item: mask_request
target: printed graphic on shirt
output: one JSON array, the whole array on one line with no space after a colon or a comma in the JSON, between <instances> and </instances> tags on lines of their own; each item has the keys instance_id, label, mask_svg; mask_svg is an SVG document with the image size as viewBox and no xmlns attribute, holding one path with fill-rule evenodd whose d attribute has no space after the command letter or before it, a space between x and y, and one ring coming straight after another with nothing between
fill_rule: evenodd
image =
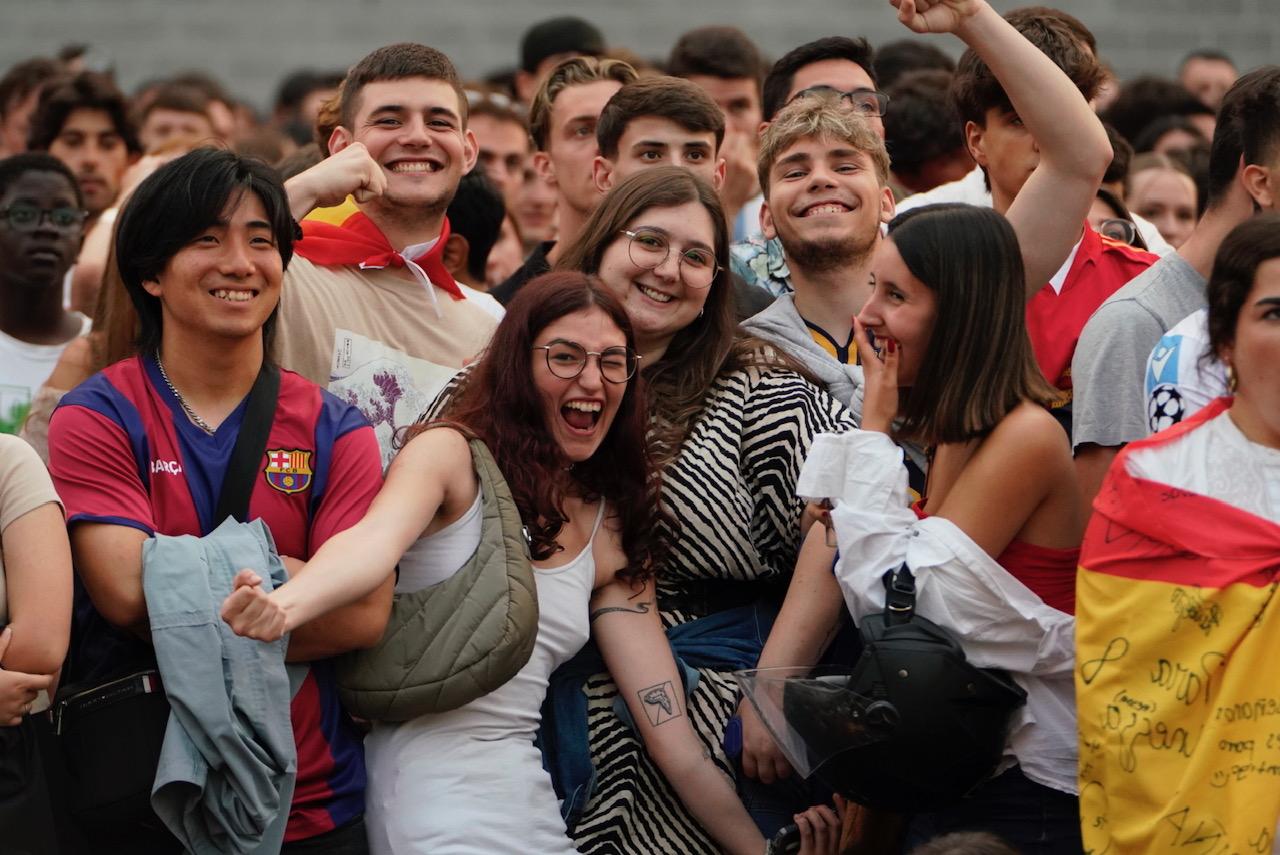
<instances>
[{"instance_id":1,"label":"printed graphic on shirt","mask_svg":"<svg viewBox=\"0 0 1280 855\"><path fill-rule=\"evenodd\" d=\"M25 421L31 402L31 389L23 385L0 384L0 433L9 434L17 434Z\"/></svg>"},{"instance_id":2,"label":"printed graphic on shirt","mask_svg":"<svg viewBox=\"0 0 1280 855\"><path fill-rule=\"evenodd\" d=\"M351 331L336 329L332 363L328 390L343 401L357 408L373 427L378 440L385 470L394 454L392 443L396 429L414 423L454 375L456 370L415 357Z\"/></svg>"},{"instance_id":3,"label":"printed graphic on shirt","mask_svg":"<svg viewBox=\"0 0 1280 855\"><path fill-rule=\"evenodd\" d=\"M293 449L268 449L265 454L267 461L264 474L268 484L273 488L284 493L295 493L303 491L311 485L313 473L311 466L312 451Z\"/></svg>"},{"instance_id":4,"label":"printed graphic on shirt","mask_svg":"<svg viewBox=\"0 0 1280 855\"><path fill-rule=\"evenodd\" d=\"M1156 345L1148 362L1144 385L1148 401L1148 417L1150 430L1154 433L1181 422L1185 413L1184 401L1178 387L1183 339L1181 335L1166 334Z\"/></svg>"}]
</instances>

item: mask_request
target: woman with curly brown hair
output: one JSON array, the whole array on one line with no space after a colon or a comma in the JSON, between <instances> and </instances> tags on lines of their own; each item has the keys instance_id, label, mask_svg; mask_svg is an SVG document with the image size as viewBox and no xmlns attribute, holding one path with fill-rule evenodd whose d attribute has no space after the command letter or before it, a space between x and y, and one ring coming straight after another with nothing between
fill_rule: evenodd
<instances>
[{"instance_id":1,"label":"woman with curly brown hair","mask_svg":"<svg viewBox=\"0 0 1280 855\"><path fill-rule=\"evenodd\" d=\"M591 276L555 272L532 282L514 299L484 356L460 384L439 421L422 426L397 456L367 517L326 544L294 579L267 596L247 576L223 612L236 632L268 640L372 588L398 565L397 592L415 591L444 580L468 561L480 540L480 492L464 430L483 440L503 474L529 533L539 609L537 640L530 661L506 684L458 709L399 723L376 723L365 744L369 772L368 821L372 852L574 852L534 741L549 675L593 636L653 754L689 806L728 852L760 852L764 843L726 780L701 750L675 687L681 683L655 611L642 607L652 597L656 531L655 477L645 446L646 405L630 321L618 301Z\"/></svg>"}]
</instances>

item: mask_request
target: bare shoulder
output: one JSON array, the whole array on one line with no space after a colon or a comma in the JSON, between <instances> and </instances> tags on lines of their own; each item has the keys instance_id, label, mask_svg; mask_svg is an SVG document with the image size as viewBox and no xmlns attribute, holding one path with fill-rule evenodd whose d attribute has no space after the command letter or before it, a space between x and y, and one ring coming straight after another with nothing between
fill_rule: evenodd
<instances>
[{"instance_id":1,"label":"bare shoulder","mask_svg":"<svg viewBox=\"0 0 1280 855\"><path fill-rule=\"evenodd\" d=\"M407 441L405 445L397 455L393 464L403 459L416 465L431 463L433 467L448 468L471 466L470 446L467 437L455 427L441 424L426 427Z\"/></svg>"},{"instance_id":2,"label":"bare shoulder","mask_svg":"<svg viewBox=\"0 0 1280 855\"><path fill-rule=\"evenodd\" d=\"M1048 410L1035 403L1024 401L1007 414L996 427L983 445L984 452L990 449L1004 457L1014 464L1033 463L1043 465L1053 463L1069 465L1071 461L1070 440L1060 424Z\"/></svg>"}]
</instances>

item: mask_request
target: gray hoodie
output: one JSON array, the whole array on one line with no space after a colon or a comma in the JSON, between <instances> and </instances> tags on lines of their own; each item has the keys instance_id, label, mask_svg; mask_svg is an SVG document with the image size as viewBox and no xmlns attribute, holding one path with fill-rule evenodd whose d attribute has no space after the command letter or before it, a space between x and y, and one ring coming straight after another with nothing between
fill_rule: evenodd
<instances>
[{"instance_id":1,"label":"gray hoodie","mask_svg":"<svg viewBox=\"0 0 1280 855\"><path fill-rule=\"evenodd\" d=\"M793 294L785 294L776 298L770 306L741 324L744 331L777 346L819 378L831 395L850 408L860 423L863 403L863 374L861 366L841 364L815 341L809 329L795 307Z\"/></svg>"}]
</instances>

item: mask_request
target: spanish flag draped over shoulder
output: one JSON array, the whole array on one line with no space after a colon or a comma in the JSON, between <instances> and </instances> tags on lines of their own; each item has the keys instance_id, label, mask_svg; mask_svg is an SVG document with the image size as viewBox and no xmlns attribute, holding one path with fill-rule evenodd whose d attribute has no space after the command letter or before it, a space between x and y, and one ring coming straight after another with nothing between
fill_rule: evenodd
<instances>
[{"instance_id":1,"label":"spanish flag draped over shoulder","mask_svg":"<svg viewBox=\"0 0 1280 855\"><path fill-rule=\"evenodd\" d=\"M1115 460L1097 500L1083 545L1077 586L1076 679L1080 749L1081 816L1086 853L1094 855L1271 853L1280 811L1280 604L1275 596L1280 565L1280 526L1211 498L1131 476L1125 464L1132 451L1171 442L1227 410L1231 400L1220 399L1184 423L1126 448Z\"/></svg>"}]
</instances>

